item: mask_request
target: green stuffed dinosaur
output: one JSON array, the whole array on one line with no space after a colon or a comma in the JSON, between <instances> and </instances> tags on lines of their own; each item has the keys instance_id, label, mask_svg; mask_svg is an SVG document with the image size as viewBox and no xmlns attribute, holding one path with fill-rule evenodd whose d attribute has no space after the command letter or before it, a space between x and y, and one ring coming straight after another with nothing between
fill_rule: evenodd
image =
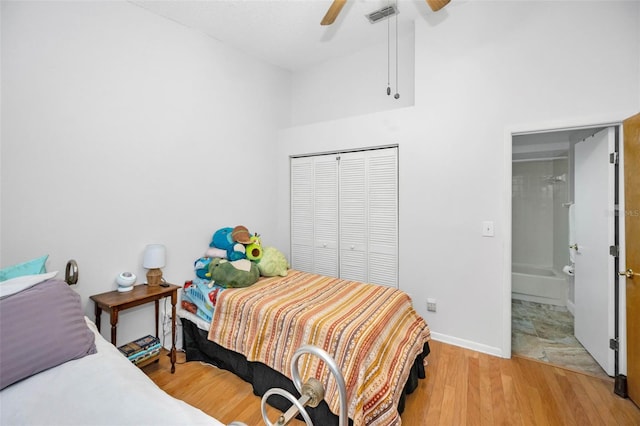
<instances>
[{"instance_id":1,"label":"green stuffed dinosaur","mask_svg":"<svg viewBox=\"0 0 640 426\"><path fill-rule=\"evenodd\" d=\"M213 258L209 265L209 273L205 275L211 280L210 285L216 284L228 288L238 288L247 287L253 284L258 280L260 273L256 264L247 259L243 259L234 261L229 261L225 259Z\"/></svg>"}]
</instances>

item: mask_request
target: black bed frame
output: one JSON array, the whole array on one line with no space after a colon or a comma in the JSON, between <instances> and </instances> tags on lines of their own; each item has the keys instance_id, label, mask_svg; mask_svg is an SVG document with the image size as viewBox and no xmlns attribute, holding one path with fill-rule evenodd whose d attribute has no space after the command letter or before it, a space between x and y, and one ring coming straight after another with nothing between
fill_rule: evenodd
<instances>
[{"instance_id":1,"label":"black bed frame","mask_svg":"<svg viewBox=\"0 0 640 426\"><path fill-rule=\"evenodd\" d=\"M293 382L284 375L259 362L249 362L244 355L229 350L207 339L209 334L187 319L181 317L183 332L183 347L186 353L186 361L202 361L232 372L239 377L252 384L254 395L261 396L270 389L276 387L282 388L294 395L299 396ZM430 351L428 343L424 344L423 351L415 360L399 401L398 412L402 413L404 409L406 396L414 391L418 385L418 380L425 378L424 360ZM326 402L322 401L316 408L306 408L314 424L326 426L338 424L338 416L331 412ZM268 404L283 412L289 409L292 403L277 394L269 397ZM353 420L349 419L349 423L351 426Z\"/></svg>"}]
</instances>

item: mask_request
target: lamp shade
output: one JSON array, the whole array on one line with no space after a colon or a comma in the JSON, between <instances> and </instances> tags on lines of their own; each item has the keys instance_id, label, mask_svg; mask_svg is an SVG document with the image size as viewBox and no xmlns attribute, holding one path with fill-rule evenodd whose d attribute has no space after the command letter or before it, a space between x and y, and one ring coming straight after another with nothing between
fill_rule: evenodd
<instances>
[{"instance_id":1,"label":"lamp shade","mask_svg":"<svg viewBox=\"0 0 640 426\"><path fill-rule=\"evenodd\" d=\"M160 244L151 244L146 246L144 253L143 262L143 268L150 269L161 268L165 266L166 256L166 249L164 245Z\"/></svg>"}]
</instances>

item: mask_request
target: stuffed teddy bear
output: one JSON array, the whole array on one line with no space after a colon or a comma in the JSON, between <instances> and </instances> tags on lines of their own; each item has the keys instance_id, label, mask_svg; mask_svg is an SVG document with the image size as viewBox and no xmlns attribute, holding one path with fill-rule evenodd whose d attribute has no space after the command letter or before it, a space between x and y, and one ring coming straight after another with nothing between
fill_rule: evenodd
<instances>
[{"instance_id":1,"label":"stuffed teddy bear","mask_svg":"<svg viewBox=\"0 0 640 426\"><path fill-rule=\"evenodd\" d=\"M253 284L259 279L260 273L256 264L246 259L231 261L224 259L214 258L209 264L209 272L206 277L212 281L209 284L210 288L214 284L228 288L236 288L247 287Z\"/></svg>"},{"instance_id":2,"label":"stuffed teddy bear","mask_svg":"<svg viewBox=\"0 0 640 426\"><path fill-rule=\"evenodd\" d=\"M233 261L246 258L246 250L243 244L235 241L232 236L233 228L222 228L214 233L210 246L220 249L225 250L227 254L226 257L228 260Z\"/></svg>"},{"instance_id":3,"label":"stuffed teddy bear","mask_svg":"<svg viewBox=\"0 0 640 426\"><path fill-rule=\"evenodd\" d=\"M262 258L257 264L260 274L265 277L280 276L287 276L289 267L288 262L284 254L274 247L264 247Z\"/></svg>"}]
</instances>

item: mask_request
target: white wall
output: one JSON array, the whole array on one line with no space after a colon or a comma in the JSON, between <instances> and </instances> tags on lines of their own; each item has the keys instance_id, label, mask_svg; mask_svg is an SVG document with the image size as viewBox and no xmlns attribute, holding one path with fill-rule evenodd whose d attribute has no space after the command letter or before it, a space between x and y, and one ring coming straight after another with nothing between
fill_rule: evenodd
<instances>
[{"instance_id":1,"label":"white wall","mask_svg":"<svg viewBox=\"0 0 640 426\"><path fill-rule=\"evenodd\" d=\"M530 129L556 122L587 122L607 116L626 117L640 110L640 42L637 36L640 23L640 2L487 2L468 2L448 9L436 25L422 20L415 23L416 79L415 107L296 127L282 131L280 138L279 175L279 234L285 247L288 233L288 155L337 149L399 143L400 201L400 288L408 292L438 339L508 357L510 334L504 325L510 305L504 301L509 289L510 237L508 206L511 194L505 183L510 181L511 138L505 138L508 129L524 125ZM481 221L494 220L496 232L495 238L481 237ZM437 313L426 312L426 297L437 298ZM351 73L365 72L354 68Z\"/></svg>"},{"instance_id":2,"label":"white wall","mask_svg":"<svg viewBox=\"0 0 640 426\"><path fill-rule=\"evenodd\" d=\"M168 259L164 274L169 281L180 284L193 277L192 262L204 253L213 232L223 226L245 225L253 232L260 232L268 244L275 224L276 170L273 166L278 129L290 123L290 74L225 47L221 43L125 2L2 2L2 85L1 196L2 208L0 264L4 266L49 253L48 269L63 271L68 258L78 260L80 281L76 289L82 297L86 313L93 318L93 304L87 296L117 288L113 281L118 273L129 269L145 280L141 257L145 244L158 242L167 245ZM151 305L120 313L119 343L153 331L153 310ZM103 316L103 335L109 336L108 317Z\"/></svg>"},{"instance_id":3,"label":"white wall","mask_svg":"<svg viewBox=\"0 0 640 426\"><path fill-rule=\"evenodd\" d=\"M396 81L395 35L392 34L390 47L386 42L362 50L354 54L319 64L293 74L292 85L292 125L296 126L365 114L402 108L413 105L415 92L414 83L414 35L412 26L411 30L398 36L397 86ZM387 32L387 25L383 22L376 24L382 32ZM387 82L391 83L391 96L386 96ZM399 99L395 99L394 93L399 93Z\"/></svg>"}]
</instances>

